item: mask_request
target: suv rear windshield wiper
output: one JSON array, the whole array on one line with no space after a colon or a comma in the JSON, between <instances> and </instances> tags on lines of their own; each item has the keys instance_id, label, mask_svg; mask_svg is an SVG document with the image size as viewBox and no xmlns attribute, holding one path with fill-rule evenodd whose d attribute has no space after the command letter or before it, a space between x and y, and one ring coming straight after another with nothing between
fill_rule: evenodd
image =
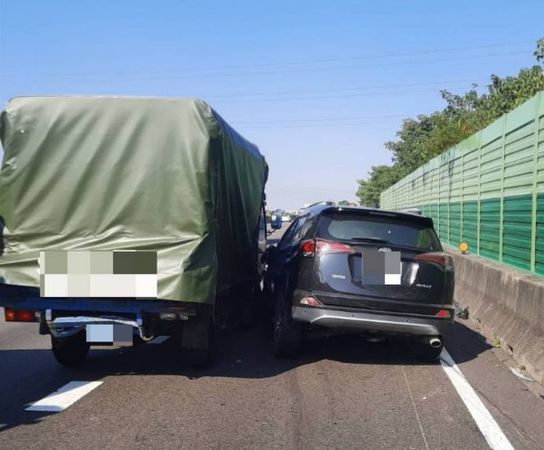
<instances>
[{"instance_id":1,"label":"suv rear windshield wiper","mask_svg":"<svg viewBox=\"0 0 544 450\"><path fill-rule=\"evenodd\" d=\"M356 237L351 239L352 242L363 242L376 243L390 245L391 247L414 251L418 252L435 251L441 251L438 249L427 249L416 246L407 245L388 241L376 238L370 238Z\"/></svg>"},{"instance_id":2,"label":"suv rear windshield wiper","mask_svg":"<svg viewBox=\"0 0 544 450\"><path fill-rule=\"evenodd\" d=\"M382 239L374 238L357 237L353 237L353 238L348 239L348 241L365 242L373 243L388 244L393 244L388 241Z\"/></svg>"}]
</instances>

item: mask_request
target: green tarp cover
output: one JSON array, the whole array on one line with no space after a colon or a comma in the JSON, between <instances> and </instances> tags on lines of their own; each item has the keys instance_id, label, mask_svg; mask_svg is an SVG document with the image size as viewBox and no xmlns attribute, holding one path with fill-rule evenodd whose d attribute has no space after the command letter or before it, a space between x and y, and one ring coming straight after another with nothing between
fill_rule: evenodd
<instances>
[{"instance_id":1,"label":"green tarp cover","mask_svg":"<svg viewBox=\"0 0 544 450\"><path fill-rule=\"evenodd\" d=\"M131 250L156 251L158 255L158 299L208 303L214 302L216 291L241 284L255 276L259 219L268 166L257 148L239 135L204 101L189 99L90 97L22 97L12 99L0 116L0 137L4 151L0 180L0 214L3 226L0 248L0 283L39 287L40 281L38 258L40 251L96 251Z\"/></svg>"}]
</instances>

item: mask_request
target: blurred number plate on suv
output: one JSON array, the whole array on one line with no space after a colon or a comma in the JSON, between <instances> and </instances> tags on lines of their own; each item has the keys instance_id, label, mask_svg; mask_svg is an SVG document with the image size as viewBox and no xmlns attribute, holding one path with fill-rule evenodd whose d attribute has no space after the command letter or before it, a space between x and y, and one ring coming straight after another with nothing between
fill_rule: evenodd
<instances>
[{"instance_id":1,"label":"blurred number plate on suv","mask_svg":"<svg viewBox=\"0 0 544 450\"><path fill-rule=\"evenodd\" d=\"M371 285L401 285L401 252L386 251L373 250L363 250L362 255L362 284Z\"/></svg>"},{"instance_id":2,"label":"blurred number plate on suv","mask_svg":"<svg viewBox=\"0 0 544 450\"><path fill-rule=\"evenodd\" d=\"M86 338L87 342L97 344L111 344L117 346L131 346L133 342L133 331L132 326L123 324L86 324Z\"/></svg>"}]
</instances>

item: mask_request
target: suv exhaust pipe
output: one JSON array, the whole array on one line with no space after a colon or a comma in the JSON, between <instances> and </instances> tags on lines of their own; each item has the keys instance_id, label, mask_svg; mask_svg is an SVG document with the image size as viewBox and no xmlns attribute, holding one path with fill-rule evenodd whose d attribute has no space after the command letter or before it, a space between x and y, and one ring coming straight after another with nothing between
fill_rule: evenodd
<instances>
[{"instance_id":1,"label":"suv exhaust pipe","mask_svg":"<svg viewBox=\"0 0 544 450\"><path fill-rule=\"evenodd\" d=\"M439 348L442 346L442 342L441 339L437 338L438 337L434 337L429 340L429 343L432 348Z\"/></svg>"}]
</instances>

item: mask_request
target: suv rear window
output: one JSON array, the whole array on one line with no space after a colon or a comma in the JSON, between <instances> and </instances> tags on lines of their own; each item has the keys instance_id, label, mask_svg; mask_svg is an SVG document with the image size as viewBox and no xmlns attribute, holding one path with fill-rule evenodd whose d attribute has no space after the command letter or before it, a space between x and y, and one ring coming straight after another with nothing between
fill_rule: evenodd
<instances>
[{"instance_id":1,"label":"suv rear window","mask_svg":"<svg viewBox=\"0 0 544 450\"><path fill-rule=\"evenodd\" d=\"M374 241L379 245L394 245L413 248L426 252L443 250L433 228L394 217L372 216L364 214L337 213L322 216L317 227L317 237L328 240L335 240L349 242L370 242Z\"/></svg>"}]
</instances>

